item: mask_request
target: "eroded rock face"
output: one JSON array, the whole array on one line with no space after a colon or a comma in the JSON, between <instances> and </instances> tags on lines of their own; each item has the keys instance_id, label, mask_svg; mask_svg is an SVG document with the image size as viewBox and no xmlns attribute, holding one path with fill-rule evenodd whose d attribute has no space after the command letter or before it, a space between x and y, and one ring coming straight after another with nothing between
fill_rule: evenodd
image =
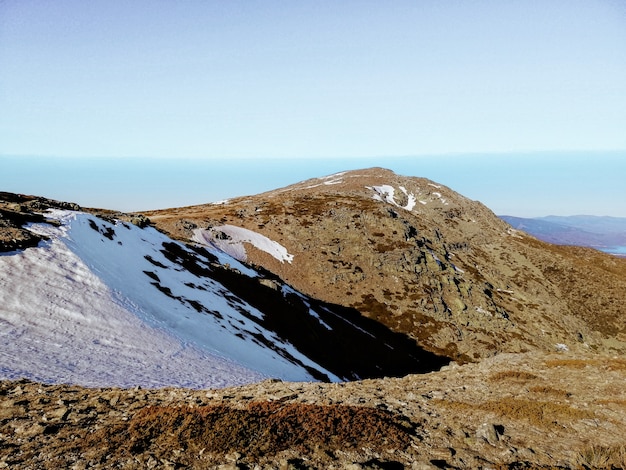
<instances>
[{"instance_id":1,"label":"eroded rock face","mask_svg":"<svg viewBox=\"0 0 626 470\"><path fill-rule=\"evenodd\" d=\"M283 382L272 380L236 388L208 390L162 389L90 389L65 385L47 385L26 381L0 382L0 468L255 468L314 468L625 468L626 452L622 431L626 426L626 361L606 356L569 353L502 354L475 364L444 367L441 371L423 375L335 384Z\"/></svg>"},{"instance_id":2,"label":"eroded rock face","mask_svg":"<svg viewBox=\"0 0 626 470\"><path fill-rule=\"evenodd\" d=\"M591 250L546 244L513 229L480 204L426 179L401 177L387 170L376 168L343 173L308 181L260 195L233 199L225 203L152 212L148 214L157 226L181 239L192 239L193 231L185 227L237 226L254 231L282 245L294 257L290 263L282 262L253 246L246 246L247 262L265 267L299 290L315 298L357 309L363 314L415 339L423 347L459 361L473 361L502 352L551 351L559 348L623 352L626 344L626 315L622 307L626 290L626 262Z\"/></svg>"}]
</instances>

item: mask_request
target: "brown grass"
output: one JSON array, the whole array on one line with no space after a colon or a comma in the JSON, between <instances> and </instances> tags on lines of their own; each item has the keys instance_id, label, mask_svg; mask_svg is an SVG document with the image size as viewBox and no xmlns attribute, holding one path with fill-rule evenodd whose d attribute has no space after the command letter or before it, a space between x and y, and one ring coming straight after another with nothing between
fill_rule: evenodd
<instances>
[{"instance_id":1,"label":"brown grass","mask_svg":"<svg viewBox=\"0 0 626 470\"><path fill-rule=\"evenodd\" d=\"M518 371L511 370L507 371L503 371L493 374L488 379L493 382L497 381L508 380L513 380L526 381L535 379L539 378L537 376L531 373L523 371Z\"/></svg>"},{"instance_id":2,"label":"brown grass","mask_svg":"<svg viewBox=\"0 0 626 470\"><path fill-rule=\"evenodd\" d=\"M414 429L412 424L386 411L374 408L333 405L328 406L296 403L254 402L243 409L222 405L195 407L150 406L140 410L129 422L95 432L93 439L101 445L104 441L110 443L105 452L120 452L124 455L158 453L160 449L183 449L188 453L196 454L204 448L205 452L223 454L235 451L251 456L272 455L287 449L295 449L304 455L315 449L357 449L364 446L380 450L389 449L403 449L409 446Z\"/></svg>"},{"instance_id":3,"label":"brown grass","mask_svg":"<svg viewBox=\"0 0 626 470\"><path fill-rule=\"evenodd\" d=\"M546 395L552 396L556 398L560 398L565 399L571 397L572 394L566 391L561 389L557 389L549 386L533 386L529 388L530 393L531 392Z\"/></svg>"},{"instance_id":4,"label":"brown grass","mask_svg":"<svg viewBox=\"0 0 626 470\"><path fill-rule=\"evenodd\" d=\"M626 445L606 447L606 446L593 445L580 451L578 459L578 463L584 468L597 469L595 468L618 469L622 469L626 468Z\"/></svg>"},{"instance_id":5,"label":"brown grass","mask_svg":"<svg viewBox=\"0 0 626 470\"><path fill-rule=\"evenodd\" d=\"M549 360L544 363L548 367L566 367L576 369L583 369L589 365L593 365L598 361L593 360L575 359L557 359L553 360Z\"/></svg>"},{"instance_id":6,"label":"brown grass","mask_svg":"<svg viewBox=\"0 0 626 470\"><path fill-rule=\"evenodd\" d=\"M528 422L533 425L542 427L551 426L558 423L570 422L582 419L590 419L594 417L594 413L587 410L581 410L567 405L550 402L533 400L513 399L507 399L503 400L494 400L476 404L472 404L463 402L445 401L441 400L439 404L452 410L465 414L477 410L490 413L513 420L524 421Z\"/></svg>"},{"instance_id":7,"label":"brown grass","mask_svg":"<svg viewBox=\"0 0 626 470\"><path fill-rule=\"evenodd\" d=\"M544 363L548 367L565 367L577 369L582 369L588 366L603 368L610 371L626 371L626 359L620 358L605 358L601 359L559 359L549 360Z\"/></svg>"},{"instance_id":8,"label":"brown grass","mask_svg":"<svg viewBox=\"0 0 626 470\"><path fill-rule=\"evenodd\" d=\"M596 403L604 405L618 405L618 406L626 408L626 400L624 399L604 399L602 400L598 400Z\"/></svg>"}]
</instances>

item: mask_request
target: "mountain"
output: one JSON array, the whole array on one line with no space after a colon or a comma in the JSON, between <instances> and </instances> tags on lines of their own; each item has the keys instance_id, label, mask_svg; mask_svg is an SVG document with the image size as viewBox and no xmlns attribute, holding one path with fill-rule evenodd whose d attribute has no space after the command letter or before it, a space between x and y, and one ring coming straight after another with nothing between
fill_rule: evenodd
<instances>
[{"instance_id":1,"label":"mountain","mask_svg":"<svg viewBox=\"0 0 626 470\"><path fill-rule=\"evenodd\" d=\"M38 198L3 193L0 204L0 312L2 343L0 347L0 379L25 377L45 382L66 382L94 386L159 386L218 387L258 381L264 378L335 381L430 371L448 362L419 348L414 342L347 308L319 301L302 294L264 270L254 270L215 248L198 248L177 242L147 225L146 219L138 216L115 218L109 211L84 212L74 205Z\"/></svg>"},{"instance_id":2,"label":"mountain","mask_svg":"<svg viewBox=\"0 0 626 470\"><path fill-rule=\"evenodd\" d=\"M624 302L626 261L591 249L547 244L515 229L480 204L434 182L375 168L314 179L274 191L213 204L157 211L144 215L83 208L38 197L0 193L0 336L0 468L340 468L365 469L439 468L558 469L625 468L626 378Z\"/></svg>"},{"instance_id":3,"label":"mountain","mask_svg":"<svg viewBox=\"0 0 626 470\"><path fill-rule=\"evenodd\" d=\"M626 218L591 216L551 216L535 218L522 218L504 215L500 217L515 228L526 232L544 241L556 244L585 246L595 248L606 252L620 254L619 247L626 247Z\"/></svg>"},{"instance_id":4,"label":"mountain","mask_svg":"<svg viewBox=\"0 0 626 470\"><path fill-rule=\"evenodd\" d=\"M551 246L512 228L479 202L472 201L446 187L426 179L400 176L379 167L316 178L260 195L239 197L224 202L145 213L155 225L177 239L221 248L242 261L265 268L308 296L354 309L399 333L408 335L427 350L458 361L472 361L504 352L571 350L623 351L626 344L626 314L622 308L626 286L626 262L585 248ZM282 254L264 239L284 247Z\"/></svg>"},{"instance_id":5,"label":"mountain","mask_svg":"<svg viewBox=\"0 0 626 470\"><path fill-rule=\"evenodd\" d=\"M536 218L542 220L567 226L573 227L595 233L604 234L622 234L626 233L626 218L619 217L580 215L573 216L548 216Z\"/></svg>"}]
</instances>

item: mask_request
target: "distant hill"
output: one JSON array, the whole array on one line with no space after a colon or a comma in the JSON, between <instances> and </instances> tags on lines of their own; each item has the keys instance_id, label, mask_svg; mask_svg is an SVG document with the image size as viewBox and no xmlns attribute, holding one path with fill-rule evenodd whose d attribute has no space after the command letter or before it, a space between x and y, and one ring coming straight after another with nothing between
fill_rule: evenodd
<instances>
[{"instance_id":1,"label":"distant hill","mask_svg":"<svg viewBox=\"0 0 626 470\"><path fill-rule=\"evenodd\" d=\"M571 245L591 247L608 252L619 252L619 247L626 247L626 218L581 215L573 216L550 216L534 218L523 218L504 215L500 217L516 229L526 232L546 242L562 245Z\"/></svg>"},{"instance_id":2,"label":"distant hill","mask_svg":"<svg viewBox=\"0 0 626 470\"><path fill-rule=\"evenodd\" d=\"M427 350L460 361L473 361L499 353L566 348L622 349L626 344L625 316L622 308L626 286L626 265L621 260L589 249L549 245L514 229L479 202L471 200L438 183L422 178L401 176L382 168L370 168L317 178L258 195L235 198L224 202L144 213L158 228L181 240L217 247L245 262L264 267L295 288L311 297L354 309L400 333L409 335ZM279 244L293 257L286 261L283 255L260 243L261 236Z\"/></svg>"}]
</instances>

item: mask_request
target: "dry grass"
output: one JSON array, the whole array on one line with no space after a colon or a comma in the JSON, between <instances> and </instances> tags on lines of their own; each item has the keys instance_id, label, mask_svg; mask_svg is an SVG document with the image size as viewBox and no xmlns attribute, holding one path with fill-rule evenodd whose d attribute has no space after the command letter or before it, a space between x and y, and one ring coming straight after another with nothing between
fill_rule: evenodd
<instances>
[{"instance_id":1,"label":"dry grass","mask_svg":"<svg viewBox=\"0 0 626 470\"><path fill-rule=\"evenodd\" d=\"M576 369L582 369L590 365L592 365L596 362L595 360L573 359L557 359L553 360L549 360L544 363L548 367L564 367Z\"/></svg>"},{"instance_id":2,"label":"dry grass","mask_svg":"<svg viewBox=\"0 0 626 470\"><path fill-rule=\"evenodd\" d=\"M302 454L307 454L317 449L357 449L364 446L374 447L378 449L403 449L409 446L414 429L411 422L389 412L373 408L335 405L324 406L308 404L264 402L253 402L245 410L224 405L192 407L150 406L143 409L125 424L103 428L95 433L88 439L87 448L98 448L100 452L134 455L145 453L159 453L169 449L185 449L185 453L196 455L205 451L220 454L237 451L245 455L258 456L272 455L287 449L296 449ZM109 443L107 447L101 445L105 442Z\"/></svg>"},{"instance_id":3,"label":"dry grass","mask_svg":"<svg viewBox=\"0 0 626 470\"><path fill-rule=\"evenodd\" d=\"M526 381L535 379L539 378L537 376L531 373L523 371L507 370L509 371L503 371L493 374L488 379L493 382L505 380L511 380Z\"/></svg>"},{"instance_id":4,"label":"dry grass","mask_svg":"<svg viewBox=\"0 0 626 470\"><path fill-rule=\"evenodd\" d=\"M626 359L622 358L614 358L607 362L602 364L608 369L606 370L619 371L626 371Z\"/></svg>"},{"instance_id":5,"label":"dry grass","mask_svg":"<svg viewBox=\"0 0 626 470\"><path fill-rule=\"evenodd\" d=\"M608 446L593 445L580 451L578 458L578 464L587 469L599 469L603 468L608 469L622 469L626 468L626 445L606 447Z\"/></svg>"},{"instance_id":6,"label":"dry grass","mask_svg":"<svg viewBox=\"0 0 626 470\"><path fill-rule=\"evenodd\" d=\"M611 371L626 371L626 359L620 358L609 358L597 359L559 359L549 360L544 363L548 367L564 367L576 369L582 369L588 366L600 368Z\"/></svg>"},{"instance_id":7,"label":"dry grass","mask_svg":"<svg viewBox=\"0 0 626 470\"><path fill-rule=\"evenodd\" d=\"M502 400L492 400L477 404L471 403L448 401L441 400L437 402L440 405L466 415L472 412L478 411L492 413L500 417L518 421L525 421L535 426L542 427L548 427L560 423L576 421L582 419L592 419L595 415L591 411L579 409L568 405L551 402L533 400L513 399L504 399Z\"/></svg>"},{"instance_id":8,"label":"dry grass","mask_svg":"<svg viewBox=\"0 0 626 470\"><path fill-rule=\"evenodd\" d=\"M626 408L626 399L605 399L601 400L598 400L596 403L603 405L618 405L618 406Z\"/></svg>"},{"instance_id":9,"label":"dry grass","mask_svg":"<svg viewBox=\"0 0 626 470\"><path fill-rule=\"evenodd\" d=\"M529 392L545 395L549 395L556 398L560 398L565 399L571 397L572 394L566 391L561 389L557 389L549 386L543 386L537 385L539 386L533 386L529 388Z\"/></svg>"}]
</instances>

